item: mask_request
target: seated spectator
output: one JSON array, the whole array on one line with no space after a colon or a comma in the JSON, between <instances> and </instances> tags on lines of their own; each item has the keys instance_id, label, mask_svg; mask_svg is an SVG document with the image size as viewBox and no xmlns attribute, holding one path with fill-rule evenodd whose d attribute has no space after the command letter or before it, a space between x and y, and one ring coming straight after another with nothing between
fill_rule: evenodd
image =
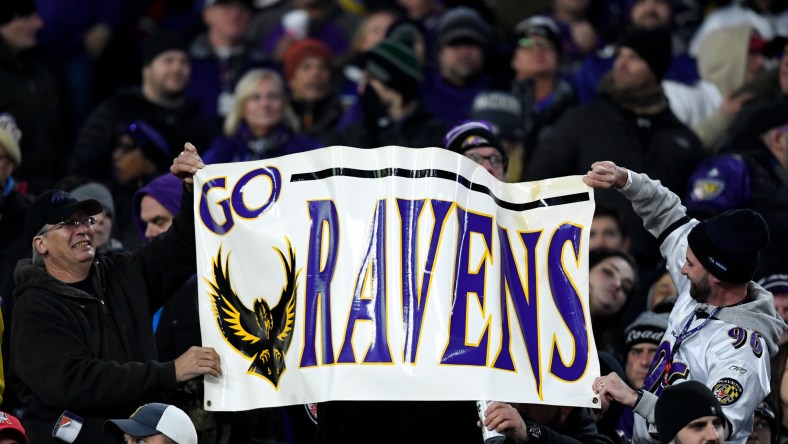
<instances>
[{"instance_id":1,"label":"seated spectator","mask_svg":"<svg viewBox=\"0 0 788 444\"><path fill-rule=\"evenodd\" d=\"M668 324L669 312L658 313L647 311L640 314L636 320L625 329L624 334L625 370L625 379L631 388L637 390L642 388L646 377ZM629 406L624 406L615 429L629 442L632 441L634 426L634 410ZM609 373L600 372L604 375Z\"/></svg>"},{"instance_id":2,"label":"seated spectator","mask_svg":"<svg viewBox=\"0 0 788 444\"><path fill-rule=\"evenodd\" d=\"M470 121L452 128L446 135L444 139L445 148L469 158L483 167L496 179L503 181L508 164L508 157L500 140L494 134L491 127L485 122L478 122Z\"/></svg>"},{"instance_id":3,"label":"seated spectator","mask_svg":"<svg viewBox=\"0 0 788 444\"><path fill-rule=\"evenodd\" d=\"M281 61L285 50L293 41L308 37L318 39L327 45L333 54L340 59L344 58L349 51L351 38L358 27L360 19L357 15L345 12L335 0L293 0L293 9L284 14L281 21L263 37L261 47L264 52L273 56L275 61ZM305 17L303 21L299 19L299 25L296 29L286 26L288 17L296 14Z\"/></svg>"},{"instance_id":4,"label":"seated spectator","mask_svg":"<svg viewBox=\"0 0 788 444\"><path fill-rule=\"evenodd\" d=\"M55 90L55 82L35 48L37 41L36 35L44 24L37 13L35 0L0 1L0 112L14 116L15 124L25 136L19 147L25 158L25 166L17 165L16 179L22 182L28 182L34 192L40 192L50 187L54 180L62 174L62 167L68 153L59 139L58 127L59 119L59 100Z\"/></svg>"},{"instance_id":5,"label":"seated spectator","mask_svg":"<svg viewBox=\"0 0 788 444\"><path fill-rule=\"evenodd\" d=\"M216 139L203 157L207 164L257 160L310 150L322 146L320 142L298 133L298 123L290 105L282 79L275 71L267 69L255 69L247 73L238 83L235 90L235 103L231 112L224 121L224 136Z\"/></svg>"},{"instance_id":6,"label":"seated spectator","mask_svg":"<svg viewBox=\"0 0 788 444\"><path fill-rule=\"evenodd\" d=\"M753 98L754 94L748 90L765 70L766 66L763 53L766 42L750 28L744 25L723 27L709 34L701 43L702 51L698 56L698 65L701 79L697 84L689 86L667 81L663 82L663 87L670 102L671 108L679 120L691 127L701 140L707 152L716 152L729 126L747 102Z\"/></svg>"},{"instance_id":7,"label":"seated spectator","mask_svg":"<svg viewBox=\"0 0 788 444\"><path fill-rule=\"evenodd\" d=\"M71 195L78 200L94 199L102 205L102 211L93 216L97 220L93 227L95 235L93 243L97 255L104 256L118 253L124 251L122 243L113 237L113 222L115 211L114 202L109 190L104 186L96 182L91 182L80 186L70 191Z\"/></svg>"},{"instance_id":8,"label":"seated spectator","mask_svg":"<svg viewBox=\"0 0 788 444\"><path fill-rule=\"evenodd\" d=\"M188 415L176 406L159 403L150 403L142 406L138 409L127 419L114 419L106 421L104 427L107 437L116 438L111 442L137 443L144 440L145 444L197 444L198 440L196 431Z\"/></svg>"},{"instance_id":9,"label":"seated spectator","mask_svg":"<svg viewBox=\"0 0 788 444\"><path fill-rule=\"evenodd\" d=\"M583 59L579 68L572 78L573 85L581 102L585 103L596 97L598 85L605 73L609 71L613 66L617 50L617 42L608 45ZM674 31L674 6L679 7L671 0L634 0L629 2L628 19L628 26L645 29L665 28ZM672 57L665 74L666 80L692 86L699 78L697 65L694 59L686 53L686 46L676 34L672 32Z\"/></svg>"},{"instance_id":10,"label":"seated spectator","mask_svg":"<svg viewBox=\"0 0 788 444\"><path fill-rule=\"evenodd\" d=\"M232 109L232 92L236 84L245 72L253 67L260 67L268 61L266 55L246 39L254 9L253 0L207 0L201 15L208 30L192 41L189 50L191 62L191 79L185 92L186 96L198 102L204 116L219 125Z\"/></svg>"},{"instance_id":11,"label":"seated spectator","mask_svg":"<svg viewBox=\"0 0 788 444\"><path fill-rule=\"evenodd\" d=\"M168 165L171 161L170 134L167 127L161 127L159 122L155 125L142 120L138 119L129 125L122 133L112 155L114 179L111 183L111 187L116 210L113 220L117 235L125 247L132 249L141 245L134 229L132 215L132 200L135 193L144 185L154 178L168 171Z\"/></svg>"},{"instance_id":12,"label":"seated spectator","mask_svg":"<svg viewBox=\"0 0 788 444\"><path fill-rule=\"evenodd\" d=\"M367 54L364 70L364 80L361 85L359 106L349 109L343 118L333 144L367 148L392 145L411 147L436 147L441 145L446 126L426 109L418 95L418 91L421 74L420 66L413 50L400 42L388 39L373 47Z\"/></svg>"},{"instance_id":13,"label":"seated spectator","mask_svg":"<svg viewBox=\"0 0 788 444\"><path fill-rule=\"evenodd\" d=\"M0 304L1 308L0 327L0 337L2 337L2 352L0 356L0 404L4 400L5 376L7 372L10 354L10 328L14 302L12 295L14 288L13 271L18 261L30 255L30 247L19 233L24 232L24 221L30 206L30 199L20 187L13 176L15 170L22 160L19 142L22 136L13 117L9 114L3 112L0 116ZM8 396L5 397L7 407L13 404L14 393L10 393L11 403Z\"/></svg>"},{"instance_id":14,"label":"seated spectator","mask_svg":"<svg viewBox=\"0 0 788 444\"><path fill-rule=\"evenodd\" d=\"M638 281L635 261L630 255L620 250L597 249L589 253L589 308L595 341L598 350L614 353L620 336L621 327L621 317L625 307L635 293Z\"/></svg>"},{"instance_id":15,"label":"seated spectator","mask_svg":"<svg viewBox=\"0 0 788 444\"><path fill-rule=\"evenodd\" d=\"M666 387L662 394L657 401L654 414L660 444L676 444L698 442L713 444L722 444L730 429L730 425L727 420L717 397L711 390L700 382L692 380Z\"/></svg>"},{"instance_id":16,"label":"seated spectator","mask_svg":"<svg viewBox=\"0 0 788 444\"><path fill-rule=\"evenodd\" d=\"M775 444L780 441L780 434L779 425L774 410L768 397L758 405L754 412L753 431L748 438L746 444Z\"/></svg>"},{"instance_id":17,"label":"seated spectator","mask_svg":"<svg viewBox=\"0 0 788 444\"><path fill-rule=\"evenodd\" d=\"M12 415L4 412L0 412L0 443L5 444L29 444L29 440L27 436L24 428L18 419Z\"/></svg>"},{"instance_id":18,"label":"seated spectator","mask_svg":"<svg viewBox=\"0 0 788 444\"><path fill-rule=\"evenodd\" d=\"M474 10L463 6L450 9L442 16L436 31L436 51L437 69L427 75L420 96L427 109L440 119L449 124L455 124L468 118L473 100L476 95L488 87L489 79L484 70L486 52L491 45L492 33L488 23Z\"/></svg>"},{"instance_id":19,"label":"seated spectator","mask_svg":"<svg viewBox=\"0 0 788 444\"><path fill-rule=\"evenodd\" d=\"M562 55L562 50L558 27L549 17L535 16L522 21L515 28L516 40L511 62L515 75L512 85L512 91L520 100L524 116L525 146L534 147L547 135L558 120L566 111L577 103L573 86L559 76L559 68ZM526 153L526 163L530 156Z\"/></svg>"},{"instance_id":20,"label":"seated spectator","mask_svg":"<svg viewBox=\"0 0 788 444\"><path fill-rule=\"evenodd\" d=\"M31 201L23 190L20 190L14 176L15 169L23 162L19 142L23 135L16 125L15 119L9 114L3 112L0 116L0 300L4 305L10 303L11 291L14 287L12 276L16 262L29 254L30 248L19 234L23 229L25 217Z\"/></svg>"},{"instance_id":21,"label":"seated spectator","mask_svg":"<svg viewBox=\"0 0 788 444\"><path fill-rule=\"evenodd\" d=\"M616 209L597 204L590 229L589 250L595 250L601 248L628 251L630 242L626 228L621 218L620 214Z\"/></svg>"},{"instance_id":22,"label":"seated spectator","mask_svg":"<svg viewBox=\"0 0 788 444\"><path fill-rule=\"evenodd\" d=\"M356 104L358 100L358 85L362 81L363 73L364 54L373 47L385 39L388 31L397 18L397 13L390 10L380 10L366 14L353 36L351 43L350 53L346 62L341 70L341 87L339 93L342 106L345 110Z\"/></svg>"},{"instance_id":23,"label":"seated spectator","mask_svg":"<svg viewBox=\"0 0 788 444\"><path fill-rule=\"evenodd\" d=\"M788 323L788 274L774 274L765 277L758 281L758 284L762 286L767 291L772 293L774 300L775 309L782 319ZM788 343L788 332L784 332L780 339L780 345Z\"/></svg>"},{"instance_id":24,"label":"seated spectator","mask_svg":"<svg viewBox=\"0 0 788 444\"><path fill-rule=\"evenodd\" d=\"M156 361L156 349L150 324L152 311L162 305L187 278L195 273L191 173L204 166L193 145L187 143L181 155L175 157L171 171L185 182L182 208L168 232L136 251L101 257L95 255L93 225L103 206L96 200L78 201L63 190L53 190L39 196L33 204L26 219L24 235L34 249L33 258L20 261L15 271L16 303L12 324L10 387L18 396L25 413L23 424L34 443L56 443L57 437L79 428L76 444L101 442L103 421L108 417L129 415L136 406L174 389L177 384L208 374L219 378L221 371L218 354L211 348L193 347L173 361ZM63 414L71 422L69 427L57 427Z\"/></svg>"},{"instance_id":25,"label":"seated spectator","mask_svg":"<svg viewBox=\"0 0 788 444\"><path fill-rule=\"evenodd\" d=\"M470 114L470 119L476 121L487 121L491 126L493 132L501 142L508 158L508 166L506 171L505 182L518 182L522 181L526 151L523 116L520 103L516 97L508 93L502 92L483 92L475 97Z\"/></svg>"},{"instance_id":26,"label":"seated spectator","mask_svg":"<svg viewBox=\"0 0 788 444\"><path fill-rule=\"evenodd\" d=\"M165 136L166 144L172 151L165 156L169 159L178 154L176 150L188 140L194 141L202 149L207 146L215 133L214 125L200 114L199 106L186 98L185 91L190 79L191 68L185 41L177 34L165 33L152 35L145 41L143 53L142 86L118 91L106 100L93 111L80 131L69 167L70 174L87 177L105 183L111 183L113 176L113 154L122 135L134 121L141 120L156 128Z\"/></svg>"},{"instance_id":27,"label":"seated spectator","mask_svg":"<svg viewBox=\"0 0 788 444\"><path fill-rule=\"evenodd\" d=\"M582 59L597 49L601 42L596 29L591 22L591 0L553 0L550 16L558 26L564 54L561 70L562 75L570 76L576 71Z\"/></svg>"},{"instance_id":28,"label":"seated spectator","mask_svg":"<svg viewBox=\"0 0 788 444\"><path fill-rule=\"evenodd\" d=\"M683 194L688 178L703 156L701 143L691 130L673 115L660 84L670 60L671 48L670 34L663 30L644 30L637 29L628 32L623 39L613 68L600 84L600 96L592 102L570 109L557 123L554 130L536 148L533 156L526 169L525 180L535 180L585 173L593 162L600 157L611 158L629 168L645 171L652 177L658 179L675 193ZM640 267L654 267L660 259L657 241L648 234L625 198L611 190L599 190L594 193L596 202L619 210L631 239L631 251Z\"/></svg>"},{"instance_id":29,"label":"seated spectator","mask_svg":"<svg viewBox=\"0 0 788 444\"><path fill-rule=\"evenodd\" d=\"M300 133L305 134L319 140L330 140L338 122L344 111L339 99L333 88L332 54L326 45L316 39L305 39L294 42L287 48L283 60L285 76L290 95L291 104L299 123Z\"/></svg>"},{"instance_id":30,"label":"seated spectator","mask_svg":"<svg viewBox=\"0 0 788 444\"><path fill-rule=\"evenodd\" d=\"M132 210L134 225L143 242L147 242L168 230L179 211L182 198L182 188L177 177L172 174L167 173L152 180L135 194L133 199Z\"/></svg>"},{"instance_id":31,"label":"seated spectator","mask_svg":"<svg viewBox=\"0 0 788 444\"><path fill-rule=\"evenodd\" d=\"M503 434L515 442L577 442L585 444L610 444L611 440L606 436L598 432L594 420L594 416L591 409L586 408L540 404L510 404L499 402L493 402L488 407L485 413L484 425Z\"/></svg>"},{"instance_id":32,"label":"seated spectator","mask_svg":"<svg viewBox=\"0 0 788 444\"><path fill-rule=\"evenodd\" d=\"M757 211L763 216L770 230L770 240L763 252L763 259L755 277L759 278L788 270L788 257L785 253L788 245L788 180L788 101L776 100L759 104L750 114L746 133L741 133L739 137L730 144L725 153L706 160L690 177L689 188L684 200L689 213L702 220L730 209L747 208Z\"/></svg>"}]
</instances>

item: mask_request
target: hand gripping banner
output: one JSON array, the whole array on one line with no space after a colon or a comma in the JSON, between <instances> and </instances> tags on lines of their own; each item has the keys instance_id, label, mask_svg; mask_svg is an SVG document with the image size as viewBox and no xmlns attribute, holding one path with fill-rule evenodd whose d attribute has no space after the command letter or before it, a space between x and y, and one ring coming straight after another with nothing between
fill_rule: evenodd
<instances>
[{"instance_id":1,"label":"hand gripping banner","mask_svg":"<svg viewBox=\"0 0 788 444\"><path fill-rule=\"evenodd\" d=\"M195 177L198 296L203 345L215 348L222 358L223 377L205 377L205 405L210 410L236 410L336 400L493 400L583 406L597 405L590 384L600 374L588 309L588 238L594 207L593 194L578 176L515 184L500 183L475 162L446 150L389 147L367 150L344 147L333 147L262 161L206 166Z\"/></svg>"}]
</instances>

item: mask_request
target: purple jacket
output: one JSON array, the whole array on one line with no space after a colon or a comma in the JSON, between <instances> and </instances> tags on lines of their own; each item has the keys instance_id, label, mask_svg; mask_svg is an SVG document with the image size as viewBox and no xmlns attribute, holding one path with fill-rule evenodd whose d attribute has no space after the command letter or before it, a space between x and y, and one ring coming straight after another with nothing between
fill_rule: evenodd
<instances>
[{"instance_id":1,"label":"purple jacket","mask_svg":"<svg viewBox=\"0 0 788 444\"><path fill-rule=\"evenodd\" d=\"M37 35L37 39L39 47L48 47L53 51L77 51L84 47L83 39L84 33L96 24L102 23L114 28L130 17L135 11L135 2L128 0L36 0L38 14L44 22L44 26Z\"/></svg>"}]
</instances>

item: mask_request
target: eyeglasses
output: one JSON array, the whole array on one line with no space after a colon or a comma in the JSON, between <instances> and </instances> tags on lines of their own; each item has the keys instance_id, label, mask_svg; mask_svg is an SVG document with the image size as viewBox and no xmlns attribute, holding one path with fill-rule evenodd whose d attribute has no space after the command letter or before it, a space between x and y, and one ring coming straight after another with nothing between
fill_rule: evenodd
<instances>
[{"instance_id":1,"label":"eyeglasses","mask_svg":"<svg viewBox=\"0 0 788 444\"><path fill-rule=\"evenodd\" d=\"M553 45L550 42L538 39L525 37L518 40L518 45L519 47L531 49L532 48L546 50L550 50L554 49Z\"/></svg>"},{"instance_id":2,"label":"eyeglasses","mask_svg":"<svg viewBox=\"0 0 788 444\"><path fill-rule=\"evenodd\" d=\"M53 225L49 228L43 229L39 232L39 235L42 235L54 230L61 228L66 228L71 230L76 229L82 225L87 227L91 227L97 223L96 217L91 216L82 218L66 220Z\"/></svg>"},{"instance_id":3,"label":"eyeglasses","mask_svg":"<svg viewBox=\"0 0 788 444\"><path fill-rule=\"evenodd\" d=\"M503 167L503 159L501 155L497 154L493 154L489 156L485 156L475 153L466 154L466 157L481 165L486 159L490 164L491 166L496 167Z\"/></svg>"}]
</instances>

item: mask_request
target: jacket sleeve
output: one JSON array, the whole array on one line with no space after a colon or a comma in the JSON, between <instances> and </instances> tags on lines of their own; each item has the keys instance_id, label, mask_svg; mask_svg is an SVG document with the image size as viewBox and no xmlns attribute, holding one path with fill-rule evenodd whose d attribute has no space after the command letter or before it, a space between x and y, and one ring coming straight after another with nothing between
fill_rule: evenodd
<instances>
[{"instance_id":1,"label":"jacket sleeve","mask_svg":"<svg viewBox=\"0 0 788 444\"><path fill-rule=\"evenodd\" d=\"M164 304L189 277L196 273L196 255L194 221L194 193L185 188L182 194L180 208L170 228L164 233L156 237L142 247L133 254L140 267L145 283L151 310L156 310Z\"/></svg>"},{"instance_id":2,"label":"jacket sleeve","mask_svg":"<svg viewBox=\"0 0 788 444\"><path fill-rule=\"evenodd\" d=\"M85 415L100 414L108 409L132 405L157 396L161 391L174 390L176 386L174 361L163 363L153 361L120 363L116 361L95 358L86 344L78 321L72 312L61 305L74 302L68 301L59 302L57 297L39 290L31 289L17 299L12 327L13 336L12 353L12 371L44 404L59 409L70 409Z\"/></svg>"}]
</instances>

